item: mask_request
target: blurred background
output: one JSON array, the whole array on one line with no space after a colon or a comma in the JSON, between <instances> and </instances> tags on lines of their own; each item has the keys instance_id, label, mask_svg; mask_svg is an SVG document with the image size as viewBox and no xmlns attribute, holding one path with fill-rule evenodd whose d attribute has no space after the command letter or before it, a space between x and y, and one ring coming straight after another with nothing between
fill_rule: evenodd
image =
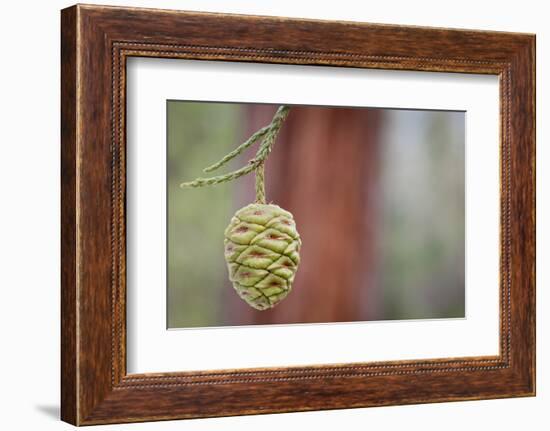
<instances>
[{"instance_id":1,"label":"blurred background","mask_svg":"<svg viewBox=\"0 0 550 431\"><path fill-rule=\"evenodd\" d=\"M223 233L234 211L254 201L254 178L253 174L229 183L194 189L180 189L179 183L204 175L202 169L223 157L259 128L269 123L278 105L167 101L168 283L168 328L270 324L308 323L465 317L465 112L299 106L292 108L266 165L266 199L292 212L302 239L301 260L291 294L281 303L269 311L255 311L236 295L229 280L223 253ZM223 172L240 167L253 157L257 147L235 159Z\"/></svg>"}]
</instances>

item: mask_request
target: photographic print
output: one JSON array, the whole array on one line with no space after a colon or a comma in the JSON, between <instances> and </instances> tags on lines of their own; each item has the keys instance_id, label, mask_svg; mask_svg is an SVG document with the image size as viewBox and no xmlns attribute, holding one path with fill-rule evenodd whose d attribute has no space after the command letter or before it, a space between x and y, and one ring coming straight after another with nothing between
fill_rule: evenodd
<instances>
[{"instance_id":1,"label":"photographic print","mask_svg":"<svg viewBox=\"0 0 550 431\"><path fill-rule=\"evenodd\" d=\"M249 325L380 321L384 320L465 318L465 111L452 111L206 102L168 100L167 105L167 323L168 329Z\"/></svg>"},{"instance_id":2,"label":"photographic print","mask_svg":"<svg viewBox=\"0 0 550 431\"><path fill-rule=\"evenodd\" d=\"M413 404L535 395L535 38L534 34L421 27L83 5L75 5L61 11L61 418L71 424L84 425Z\"/></svg>"}]
</instances>

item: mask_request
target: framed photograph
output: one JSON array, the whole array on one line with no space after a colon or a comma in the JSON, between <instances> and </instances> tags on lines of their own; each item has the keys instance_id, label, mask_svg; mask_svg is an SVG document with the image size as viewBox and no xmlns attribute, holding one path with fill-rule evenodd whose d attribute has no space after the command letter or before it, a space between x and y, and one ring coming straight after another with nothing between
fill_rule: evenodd
<instances>
[{"instance_id":1,"label":"framed photograph","mask_svg":"<svg viewBox=\"0 0 550 431\"><path fill-rule=\"evenodd\" d=\"M83 5L63 9L61 30L62 70L62 346L61 416L65 422L82 425L528 396L535 393L535 35Z\"/></svg>"}]
</instances>

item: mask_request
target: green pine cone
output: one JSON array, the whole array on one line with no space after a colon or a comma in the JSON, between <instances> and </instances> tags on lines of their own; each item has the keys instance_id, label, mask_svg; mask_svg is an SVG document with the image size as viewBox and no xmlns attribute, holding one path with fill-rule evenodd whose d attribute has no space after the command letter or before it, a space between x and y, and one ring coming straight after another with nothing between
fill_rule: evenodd
<instances>
[{"instance_id":1,"label":"green pine cone","mask_svg":"<svg viewBox=\"0 0 550 431\"><path fill-rule=\"evenodd\" d=\"M237 293L252 307L259 310L264 310L274 307L287 296L291 289L295 274L300 260L299 253L301 242L292 214L273 204L262 204L254 203L242 208L236 212L225 232L225 257L227 262L230 278Z\"/></svg>"}]
</instances>

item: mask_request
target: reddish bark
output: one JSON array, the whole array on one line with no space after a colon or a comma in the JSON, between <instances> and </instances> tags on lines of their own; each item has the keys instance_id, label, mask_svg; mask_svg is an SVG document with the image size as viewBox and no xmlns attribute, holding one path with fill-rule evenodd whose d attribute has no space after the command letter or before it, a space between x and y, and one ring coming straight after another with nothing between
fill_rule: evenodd
<instances>
[{"instance_id":1,"label":"reddish bark","mask_svg":"<svg viewBox=\"0 0 550 431\"><path fill-rule=\"evenodd\" d=\"M293 107L266 165L266 189L268 202L273 202L293 213L302 239L301 262L291 294L280 304L273 309L259 312L251 309L231 292L227 297L227 310L232 323L306 323L340 321L369 320L376 309L376 298L372 285L376 277L373 248L377 213L375 192L377 177L378 155L377 147L378 111L371 109L308 107ZM254 105L247 108L248 126L245 134L249 134L270 121L275 109L272 105ZM243 204L253 200L253 176L243 183Z\"/></svg>"}]
</instances>

